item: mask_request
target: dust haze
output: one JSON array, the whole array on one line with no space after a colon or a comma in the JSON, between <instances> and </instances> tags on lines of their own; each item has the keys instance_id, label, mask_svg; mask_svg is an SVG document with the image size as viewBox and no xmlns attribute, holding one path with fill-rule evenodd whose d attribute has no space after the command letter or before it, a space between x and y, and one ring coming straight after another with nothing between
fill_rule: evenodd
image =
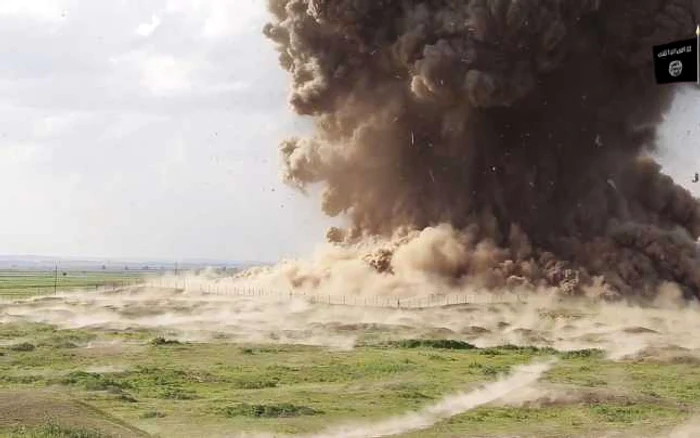
<instances>
[{"instance_id":1,"label":"dust haze","mask_svg":"<svg viewBox=\"0 0 700 438\"><path fill-rule=\"evenodd\" d=\"M0 323L27 322L47 323L63 328L109 330L149 330L188 342L237 342L314 345L343 350L353 349L371 337L375 340L394 340L427 337L459 339L483 348L509 344L525 346L551 347L562 352L592 348L606 350L609 359L616 360L650 357L670 361L680 358L700 359L700 339L694 335L700 331L700 305L686 302L677 286L669 285L662 289L653 306L623 302L610 303L593 299L562 298L554 291L527 294L525 300L503 294L503 300L445 307L408 308L332 305L311 302L310 296L279 294L245 296L231 293L228 277L213 281L210 277L192 276L179 279L186 287L158 287L154 285L96 292L72 292L23 300L0 302ZM206 282L212 285L215 292L200 292Z\"/></svg>"},{"instance_id":2,"label":"dust haze","mask_svg":"<svg viewBox=\"0 0 700 438\"><path fill-rule=\"evenodd\" d=\"M328 239L334 246L322 264L288 265L276 274L294 288L332 288L338 285L380 293L403 287L416 276L427 277L433 285L495 289L515 287L554 288L580 295L594 289L603 297L653 297L665 283L677 284L685 298L700 297L700 202L665 174L651 156L656 148L656 130L678 87L655 85L651 46L694 36L695 22L693 0L564 1L452 0L268 0L273 18L263 32L278 48L281 67L289 72L292 85L290 100L293 111L314 120L316 131L310 138L290 138L281 145L285 182L304 191L315 184L324 188L323 213L347 220L347 227L329 229Z\"/></svg>"}]
</instances>

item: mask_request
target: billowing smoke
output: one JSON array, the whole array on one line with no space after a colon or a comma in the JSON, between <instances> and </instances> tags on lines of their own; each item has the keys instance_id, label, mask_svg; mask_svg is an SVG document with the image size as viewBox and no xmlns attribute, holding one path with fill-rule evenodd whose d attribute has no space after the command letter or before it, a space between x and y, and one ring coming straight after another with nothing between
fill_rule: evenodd
<instances>
[{"instance_id":1,"label":"billowing smoke","mask_svg":"<svg viewBox=\"0 0 700 438\"><path fill-rule=\"evenodd\" d=\"M348 229L331 229L327 236L334 244L349 246L382 236L392 243L365 260L384 275L392 276L407 256L443 278L465 279L493 289L517 283L577 290L596 282L624 295L649 295L663 282L679 283L687 297L700 295L700 202L661 171L649 154L655 150L656 130L677 88L654 84L652 46L694 36L695 19L691 0L268 0L274 19L263 31L279 48L281 65L292 77L291 105L298 114L312 117L317 128L313 138L287 140L281 147L285 165L285 181L302 190L317 182L324 187L323 210L327 215L349 217ZM430 248L411 248L412 238L433 233Z\"/></svg>"}]
</instances>

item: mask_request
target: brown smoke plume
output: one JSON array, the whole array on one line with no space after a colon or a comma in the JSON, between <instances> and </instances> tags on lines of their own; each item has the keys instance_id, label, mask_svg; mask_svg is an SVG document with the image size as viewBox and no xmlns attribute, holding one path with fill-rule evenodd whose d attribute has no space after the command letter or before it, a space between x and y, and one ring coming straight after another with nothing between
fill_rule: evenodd
<instances>
[{"instance_id":1,"label":"brown smoke plume","mask_svg":"<svg viewBox=\"0 0 700 438\"><path fill-rule=\"evenodd\" d=\"M493 289L521 281L534 286L553 286L575 291L602 279L608 288L625 295L649 296L661 283L678 282L687 297L700 297L700 202L670 179L647 154L654 151L657 126L678 88L654 84L651 46L693 36L696 27L691 0L267 0L274 19L264 31L278 46L281 64L293 77L292 107L299 114L313 117L317 128L314 138L288 140L282 144L286 181L302 190L317 182L324 186L323 211L332 217L342 215L351 219L349 229L331 229L328 240L340 245L353 245L379 236L394 240L384 251L367 256L367 262L386 275L395 275L396 256L419 258L439 276L456 279L467 278ZM421 255L406 247L418 231L447 228L448 238Z\"/></svg>"}]
</instances>

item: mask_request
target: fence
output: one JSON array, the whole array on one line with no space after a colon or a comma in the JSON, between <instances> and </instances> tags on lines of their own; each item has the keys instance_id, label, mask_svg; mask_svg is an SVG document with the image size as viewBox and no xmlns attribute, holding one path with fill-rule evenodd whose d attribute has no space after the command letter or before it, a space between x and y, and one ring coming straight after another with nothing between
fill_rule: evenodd
<instances>
[{"instance_id":1,"label":"fence","mask_svg":"<svg viewBox=\"0 0 700 438\"><path fill-rule=\"evenodd\" d=\"M207 295L226 297L249 297L266 298L277 301L286 301L301 300L314 304L376 308L418 309L464 305L475 305L517 303L524 301L522 296L514 294L474 293L455 293L408 297L311 294L301 292L272 290L248 287L220 282L202 281L191 279L178 279L158 278L147 280L128 280L59 289L58 293L72 292L113 291L122 288L137 286L168 290L180 290ZM54 287L45 287L29 288L9 293L0 292L0 302L4 302L39 297L54 296Z\"/></svg>"},{"instance_id":2,"label":"fence","mask_svg":"<svg viewBox=\"0 0 700 438\"><path fill-rule=\"evenodd\" d=\"M508 294L480 293L463 293L435 294L424 296L405 297L393 296L369 296L314 294L292 291L270 290L223 283L217 283L183 279L158 279L144 283L147 287L174 290L181 290L208 295L232 297L265 297L279 301L290 300L303 300L313 304L319 304L343 306L415 309L475 304L495 304L518 303L524 301L523 297L512 293Z\"/></svg>"}]
</instances>

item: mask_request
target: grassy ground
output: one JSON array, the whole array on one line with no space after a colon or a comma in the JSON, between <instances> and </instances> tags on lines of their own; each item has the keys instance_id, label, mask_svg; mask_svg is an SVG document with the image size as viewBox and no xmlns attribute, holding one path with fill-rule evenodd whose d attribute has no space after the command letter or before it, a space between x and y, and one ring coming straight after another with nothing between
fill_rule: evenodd
<instances>
[{"instance_id":1,"label":"grassy ground","mask_svg":"<svg viewBox=\"0 0 700 438\"><path fill-rule=\"evenodd\" d=\"M594 350L571 353L505 347L480 351L462 343L403 342L388 344L369 344L352 351L332 351L315 347L217 344L184 344L168 340L155 332L113 332L58 330L50 326L33 324L0 324L0 437L87 437L110 436L215 437L245 431L297 434L316 432L336 423L379 420L437 402L442 396L490 381L517 365L556 355L560 360L544 379L545 386L573 395L570 399L511 407L486 406L442 422L425 431L402 435L415 438L480 437L599 437L603 431L622 431L628 437L660 436L673 425L683 422L700 409L700 366L692 359L665 362L648 360L610 362Z\"/></svg>"},{"instance_id":2,"label":"grassy ground","mask_svg":"<svg viewBox=\"0 0 700 438\"><path fill-rule=\"evenodd\" d=\"M137 280L143 277L143 273L131 271L58 271L57 277L54 271L36 271L0 270L0 298L10 298L53 293L55 284L57 290L97 288L104 286L120 286Z\"/></svg>"}]
</instances>

